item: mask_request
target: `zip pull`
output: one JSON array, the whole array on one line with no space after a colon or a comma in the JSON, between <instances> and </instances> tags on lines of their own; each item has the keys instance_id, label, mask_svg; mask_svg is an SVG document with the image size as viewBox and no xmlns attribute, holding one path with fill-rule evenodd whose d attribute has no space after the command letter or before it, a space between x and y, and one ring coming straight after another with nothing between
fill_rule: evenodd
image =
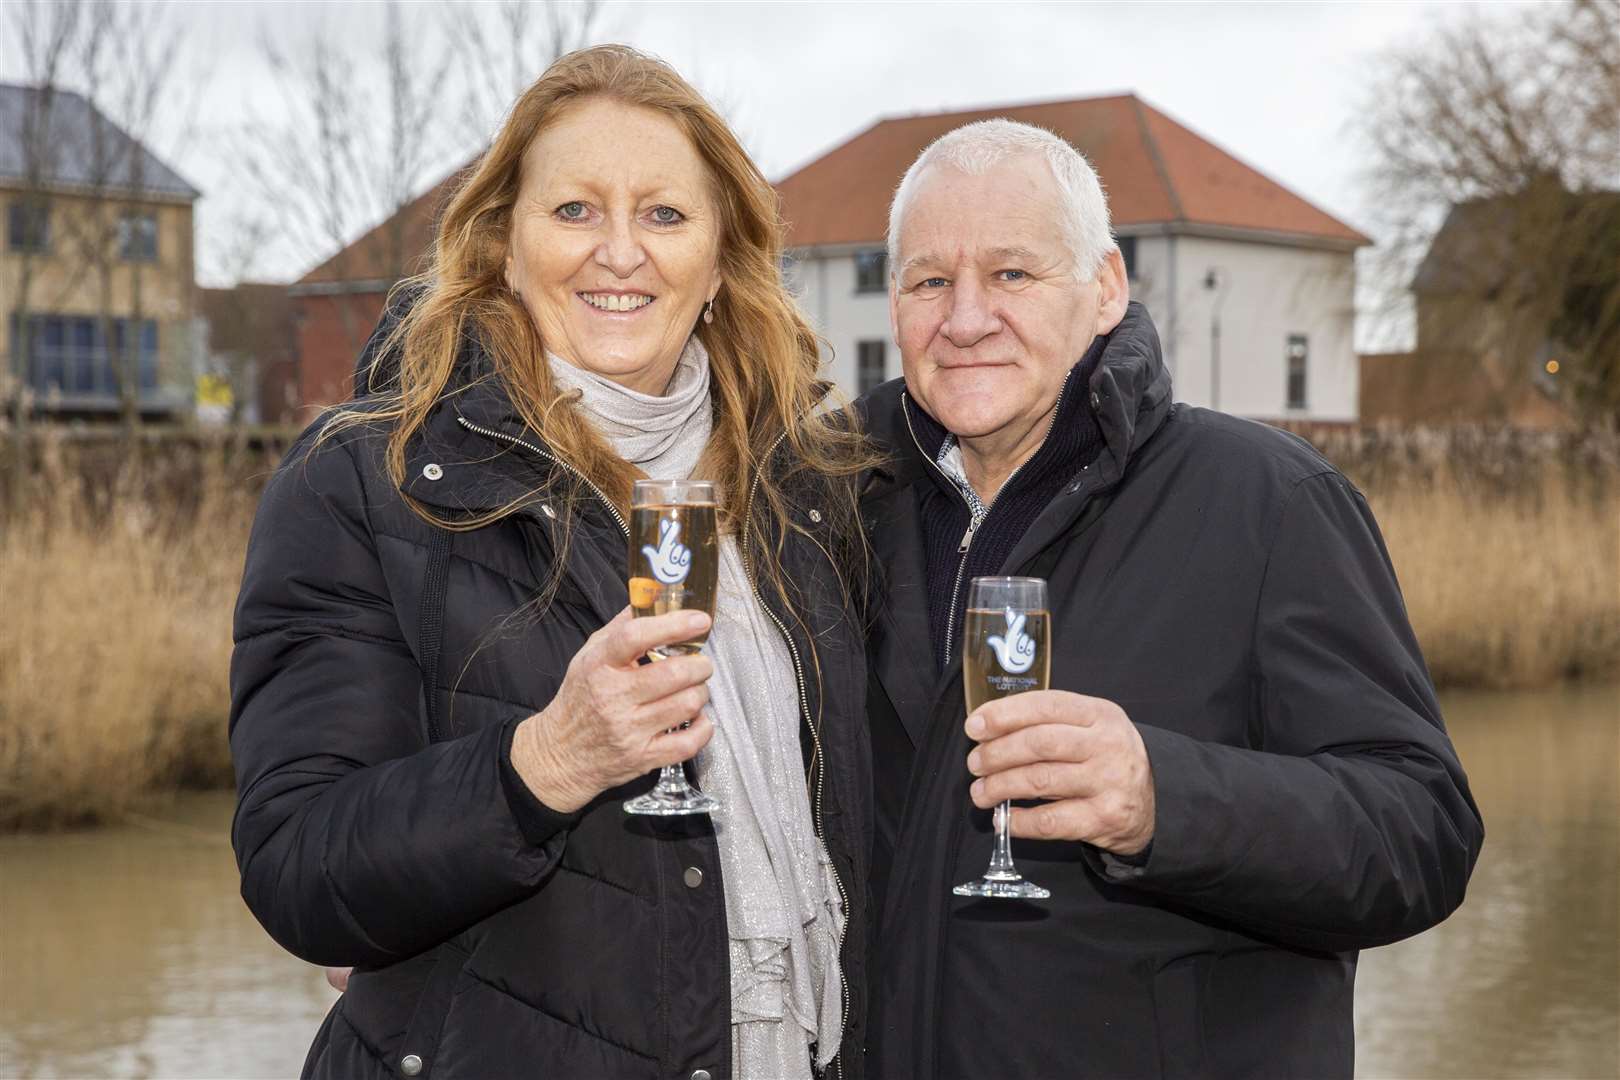
<instances>
[{"instance_id":1,"label":"zip pull","mask_svg":"<svg viewBox=\"0 0 1620 1080\"><path fill-rule=\"evenodd\" d=\"M976 530L983 521L983 517L970 518L970 523L959 544L958 551L959 554L965 554L969 549L972 540Z\"/></svg>"}]
</instances>

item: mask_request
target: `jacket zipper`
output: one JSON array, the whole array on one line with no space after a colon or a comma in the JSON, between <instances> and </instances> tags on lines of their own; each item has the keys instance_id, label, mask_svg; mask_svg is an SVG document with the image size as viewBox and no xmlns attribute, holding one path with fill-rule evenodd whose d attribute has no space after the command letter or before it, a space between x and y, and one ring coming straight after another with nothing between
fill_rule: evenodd
<instances>
[{"instance_id":1,"label":"jacket zipper","mask_svg":"<svg viewBox=\"0 0 1620 1080\"><path fill-rule=\"evenodd\" d=\"M630 530L616 506L589 478L562 459L538 446L517 436L476 425L462 417L458 417L457 422L463 427L480 435L521 447L555 464L576 476L586 484L607 509L626 537L629 538Z\"/></svg>"},{"instance_id":2,"label":"jacket zipper","mask_svg":"<svg viewBox=\"0 0 1620 1080\"><path fill-rule=\"evenodd\" d=\"M947 669L949 665L954 642L955 615L969 550L977 530L992 510L995 502L1034 455L1019 465L1008 475L990 504L984 506L982 513L975 514L973 507L954 479L945 474L938 464L923 448L915 432L908 408L904 407L909 397L903 393L903 413L910 434L919 452L961 498L969 513L970 523L958 545L959 565L954 579L948 618L944 654ZM1054 405L1041 445L1049 438L1054 427L1063 398L1063 389Z\"/></svg>"},{"instance_id":3,"label":"jacket zipper","mask_svg":"<svg viewBox=\"0 0 1620 1080\"><path fill-rule=\"evenodd\" d=\"M822 798L824 786L825 760L816 723L809 716L806 682L800 654L785 626L766 603L754 577L749 551L752 503L763 477L764 464L769 461L786 437L786 431L768 448L745 505L742 557L745 571L758 603L777 628L788 648L793 661L799 696L800 711L811 731L816 769L816 790L813 797L813 814L816 837L825 843L822 815ZM570 472L584 482L609 511L628 539L630 530L616 506L589 478L559 457L520 437L476 425L462 417L457 417L461 426L480 435L522 447ZM844 932L839 930L837 945L840 958L841 1027L847 1030L849 1003L848 987L842 961ZM829 852L830 864L845 912L846 926L851 910L847 892ZM842 1077L841 1060L835 1057L833 1065Z\"/></svg>"},{"instance_id":4,"label":"jacket zipper","mask_svg":"<svg viewBox=\"0 0 1620 1080\"><path fill-rule=\"evenodd\" d=\"M762 460L744 507L742 555L745 572L759 605L777 628L792 657L797 682L801 715L809 727L812 738L816 783L812 799L814 834L825 844L822 810L826 761L817 725L809 715L806 682L799 652L786 627L765 601L754 574L749 548L752 529L751 509L767 464L786 437L785 430L770 446ZM847 1033L849 1008L848 986L842 958L845 932L841 927L837 936L837 951L839 958L841 1021L841 1037ZM845 929L852 914L847 891L829 851L829 863L845 914ZM842 1077L841 1046L830 1065L837 1076Z\"/></svg>"}]
</instances>

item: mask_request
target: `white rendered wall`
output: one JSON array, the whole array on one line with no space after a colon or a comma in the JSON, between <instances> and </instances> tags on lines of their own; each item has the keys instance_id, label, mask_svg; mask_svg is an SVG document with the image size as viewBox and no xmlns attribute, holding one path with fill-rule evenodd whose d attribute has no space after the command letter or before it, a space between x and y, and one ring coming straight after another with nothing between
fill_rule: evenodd
<instances>
[{"instance_id":1,"label":"white rendered wall","mask_svg":"<svg viewBox=\"0 0 1620 1080\"><path fill-rule=\"evenodd\" d=\"M1353 341L1354 260L1352 254L1250 242L1178 236L1173 239L1175 272L1174 307L1167 287L1160 302L1151 305L1170 362L1177 400L1254 418L1353 421L1358 418L1358 366ZM1287 365L1288 338L1293 334L1305 334L1309 348L1305 409L1288 408ZM1218 304L1220 328L1218 376L1212 350L1212 319ZM1215 268L1220 286L1212 291L1204 284L1210 268Z\"/></svg>"},{"instance_id":2,"label":"white rendered wall","mask_svg":"<svg viewBox=\"0 0 1620 1080\"><path fill-rule=\"evenodd\" d=\"M880 340L886 343L886 379L901 375L900 358L890 327L887 292L856 293L855 284L855 251L863 249L818 249L800 252L787 279L811 325L825 339L823 376L837 382L846 395L855 396L857 343L863 340Z\"/></svg>"}]
</instances>

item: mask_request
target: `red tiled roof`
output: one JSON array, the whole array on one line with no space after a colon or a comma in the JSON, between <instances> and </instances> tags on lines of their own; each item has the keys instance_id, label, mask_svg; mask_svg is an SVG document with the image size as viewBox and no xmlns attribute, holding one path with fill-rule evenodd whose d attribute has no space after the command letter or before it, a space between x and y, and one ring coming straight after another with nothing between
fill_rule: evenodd
<instances>
[{"instance_id":1,"label":"red tiled roof","mask_svg":"<svg viewBox=\"0 0 1620 1080\"><path fill-rule=\"evenodd\" d=\"M394 215L377 225L301 278L296 284L382 280L389 282L424 269L434 242L439 214L476 163L476 158L405 205Z\"/></svg>"},{"instance_id":2,"label":"red tiled roof","mask_svg":"<svg viewBox=\"0 0 1620 1080\"><path fill-rule=\"evenodd\" d=\"M1057 133L1085 154L1105 182L1115 226L1180 223L1280 233L1346 245L1366 245L1370 239L1130 94L881 120L778 183L791 247L880 243L886 234L888 203L905 169L928 144L951 129L978 120L1003 117L1039 126Z\"/></svg>"}]
</instances>

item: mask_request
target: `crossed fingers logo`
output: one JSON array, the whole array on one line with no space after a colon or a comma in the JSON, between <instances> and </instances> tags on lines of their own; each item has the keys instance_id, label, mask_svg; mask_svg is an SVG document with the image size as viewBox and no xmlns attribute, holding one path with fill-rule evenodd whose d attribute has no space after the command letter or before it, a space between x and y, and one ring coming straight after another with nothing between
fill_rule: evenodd
<instances>
[{"instance_id":1,"label":"crossed fingers logo","mask_svg":"<svg viewBox=\"0 0 1620 1080\"><path fill-rule=\"evenodd\" d=\"M683 583L689 572L691 563L691 553L689 548L679 542L681 527L680 522L661 518L659 524L659 542L656 548L650 545L643 545L641 550L647 556L653 575L659 583L666 585Z\"/></svg>"},{"instance_id":2,"label":"crossed fingers logo","mask_svg":"<svg viewBox=\"0 0 1620 1080\"><path fill-rule=\"evenodd\" d=\"M1031 667L1035 658L1035 641L1022 631L1028 614L1014 612L1011 608L1005 610L1006 635L989 635L986 640L994 652L998 663L1004 671L1010 674L1021 674Z\"/></svg>"}]
</instances>

